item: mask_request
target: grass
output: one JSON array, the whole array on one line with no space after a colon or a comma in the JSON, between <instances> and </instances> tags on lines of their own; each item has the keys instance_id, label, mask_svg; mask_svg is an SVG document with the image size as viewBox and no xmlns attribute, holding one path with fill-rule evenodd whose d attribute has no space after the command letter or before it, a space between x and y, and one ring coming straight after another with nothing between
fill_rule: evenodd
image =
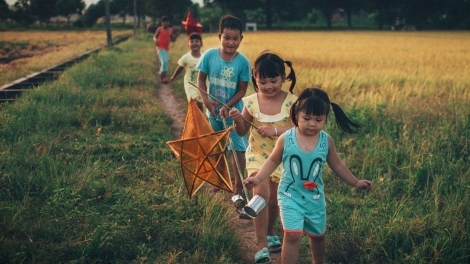
<instances>
[{"instance_id":1,"label":"grass","mask_svg":"<svg viewBox=\"0 0 470 264\"><path fill-rule=\"evenodd\" d=\"M2 105L0 180L0 213L4 217L1 226L0 259L2 263L32 262L47 263L117 262L194 263L235 263L240 257L235 231L227 233L228 209L222 205L223 195L209 198L201 192L196 199L189 200L179 175L179 166L165 142L174 138L169 127L171 120L160 107L156 94L156 62L148 57L153 54L151 37L142 36L101 52L65 71L58 80L26 93L15 103Z\"/></svg>"},{"instance_id":2,"label":"grass","mask_svg":"<svg viewBox=\"0 0 470 264\"><path fill-rule=\"evenodd\" d=\"M328 225L327 236L327 261L333 263L468 263L470 256L470 245L467 238L470 231L468 227L469 207L468 193L470 172L465 164L469 162L470 94L466 88L470 86L470 79L467 73L470 68L470 38L466 32L379 32L367 31L345 32L246 32L239 50L246 55L252 63L260 52L267 49L278 53L286 60L292 61L297 77L296 93L306 87L319 86L326 90L332 100L342 106L352 118L363 125L358 135L349 135L339 132L331 119L326 131L333 137L342 158L358 178L371 179L374 183L374 190L368 194L354 193L349 187L342 183L327 169L324 176L326 185ZM218 46L217 35L204 35L204 47ZM306 239L302 245L302 263L308 263L310 255ZM249 88L248 95L254 91Z\"/></svg>"},{"instance_id":3,"label":"grass","mask_svg":"<svg viewBox=\"0 0 470 264\"><path fill-rule=\"evenodd\" d=\"M221 196L210 196L203 190L192 200L187 199L179 174L179 167L164 142L171 140L170 119L160 107L156 95L156 69L151 35L137 37L99 53L69 69L56 81L24 94L16 103L1 105L0 146L0 213L3 217L0 230L0 261L5 262L142 262L165 263L244 263L237 231L229 229L229 218ZM469 80L470 37L464 32L336 32L246 32L240 49L252 62L261 51L269 49L292 61L297 75L296 93L305 87L320 86L355 120L363 125L358 134L344 134L337 129L331 119L326 130L334 138L341 157L357 177L373 180L375 188L369 193L357 193L326 169L324 175L327 198L327 263L466 263L470 262L469 225L469 133L470 127ZM174 70L177 59L188 50L183 36L172 46L170 71ZM182 105L186 101L181 76L172 85ZM204 49L218 45L217 34L203 34ZM302 264L310 261L308 243L304 239L301 248Z\"/></svg>"},{"instance_id":4,"label":"grass","mask_svg":"<svg viewBox=\"0 0 470 264\"><path fill-rule=\"evenodd\" d=\"M0 86L33 73L55 65L80 55L85 52L106 46L106 33L102 31L48 31L43 30L39 31L0 31L0 51L5 51L8 53L25 53L37 56L18 59L6 64L0 64ZM132 30L113 30L113 40L125 36L132 35Z\"/></svg>"}]
</instances>

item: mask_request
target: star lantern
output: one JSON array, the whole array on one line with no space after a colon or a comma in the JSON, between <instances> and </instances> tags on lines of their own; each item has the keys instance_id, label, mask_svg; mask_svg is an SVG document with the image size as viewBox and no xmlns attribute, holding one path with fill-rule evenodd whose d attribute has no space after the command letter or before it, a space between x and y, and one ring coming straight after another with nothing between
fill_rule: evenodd
<instances>
[{"instance_id":1,"label":"star lantern","mask_svg":"<svg viewBox=\"0 0 470 264\"><path fill-rule=\"evenodd\" d=\"M205 181L222 189L232 192L233 188L227 164L225 153L232 127L218 132L214 132L207 119L197 106L195 100L191 100L188 104L188 110L181 139L166 142L167 146L172 150L176 158L180 161L181 171L188 193L190 200L202 186Z\"/></svg>"},{"instance_id":2,"label":"star lantern","mask_svg":"<svg viewBox=\"0 0 470 264\"><path fill-rule=\"evenodd\" d=\"M185 21L181 21L182 24L184 28L187 33L187 35L189 35L194 32L201 34L202 32L203 26L199 23L196 20L192 14L191 11L188 10L187 16Z\"/></svg>"}]
</instances>

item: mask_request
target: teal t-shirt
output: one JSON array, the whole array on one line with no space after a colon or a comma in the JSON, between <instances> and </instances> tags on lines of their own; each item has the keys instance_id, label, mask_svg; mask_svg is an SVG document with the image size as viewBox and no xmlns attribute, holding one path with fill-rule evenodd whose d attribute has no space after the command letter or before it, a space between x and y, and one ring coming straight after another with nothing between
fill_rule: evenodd
<instances>
[{"instance_id":1,"label":"teal t-shirt","mask_svg":"<svg viewBox=\"0 0 470 264\"><path fill-rule=\"evenodd\" d=\"M219 48L212 48L205 51L196 67L202 72L208 75L207 76L209 84L209 99L214 100L211 96L215 97L220 101L225 104L233 97L238 90L240 81L249 82L251 78L250 62L244 54L239 53L230 61L223 60L219 53ZM243 109L243 101L239 100L233 107L235 107L241 112ZM218 108L215 113L218 115ZM209 117L210 113L207 112Z\"/></svg>"}]
</instances>

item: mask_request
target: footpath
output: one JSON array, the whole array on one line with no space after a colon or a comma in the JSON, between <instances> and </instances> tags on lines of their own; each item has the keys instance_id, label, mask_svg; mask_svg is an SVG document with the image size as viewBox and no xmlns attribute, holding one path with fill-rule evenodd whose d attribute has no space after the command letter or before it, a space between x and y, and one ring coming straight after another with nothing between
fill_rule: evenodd
<instances>
[{"instance_id":1,"label":"footpath","mask_svg":"<svg viewBox=\"0 0 470 264\"><path fill-rule=\"evenodd\" d=\"M241 231L242 235L242 249L244 252L244 263L254 263L254 256L256 252L256 238L252 221L251 220L239 219L239 216L235 209L231 200L232 194L225 191L227 206L233 209L231 215L231 220L230 222L233 228ZM173 93L171 85L167 84L161 84L158 90L158 94L159 100L163 105L166 112L173 120L171 127L176 139L181 137L186 115L186 106L180 106ZM272 264L280 264L280 253L271 254Z\"/></svg>"}]
</instances>

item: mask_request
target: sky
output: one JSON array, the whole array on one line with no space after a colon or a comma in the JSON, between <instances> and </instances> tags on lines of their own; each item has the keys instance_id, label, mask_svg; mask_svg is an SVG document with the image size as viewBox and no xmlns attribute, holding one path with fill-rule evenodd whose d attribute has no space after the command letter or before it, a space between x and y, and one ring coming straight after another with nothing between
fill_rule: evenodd
<instances>
[{"instance_id":1,"label":"sky","mask_svg":"<svg viewBox=\"0 0 470 264\"><path fill-rule=\"evenodd\" d=\"M100 0L84 0L84 1L88 7L91 4L97 3ZM12 5L17 1L15 0L6 0L6 2L8 5ZM195 3L199 3L199 5L202 5L203 1L204 0L190 0Z\"/></svg>"}]
</instances>

